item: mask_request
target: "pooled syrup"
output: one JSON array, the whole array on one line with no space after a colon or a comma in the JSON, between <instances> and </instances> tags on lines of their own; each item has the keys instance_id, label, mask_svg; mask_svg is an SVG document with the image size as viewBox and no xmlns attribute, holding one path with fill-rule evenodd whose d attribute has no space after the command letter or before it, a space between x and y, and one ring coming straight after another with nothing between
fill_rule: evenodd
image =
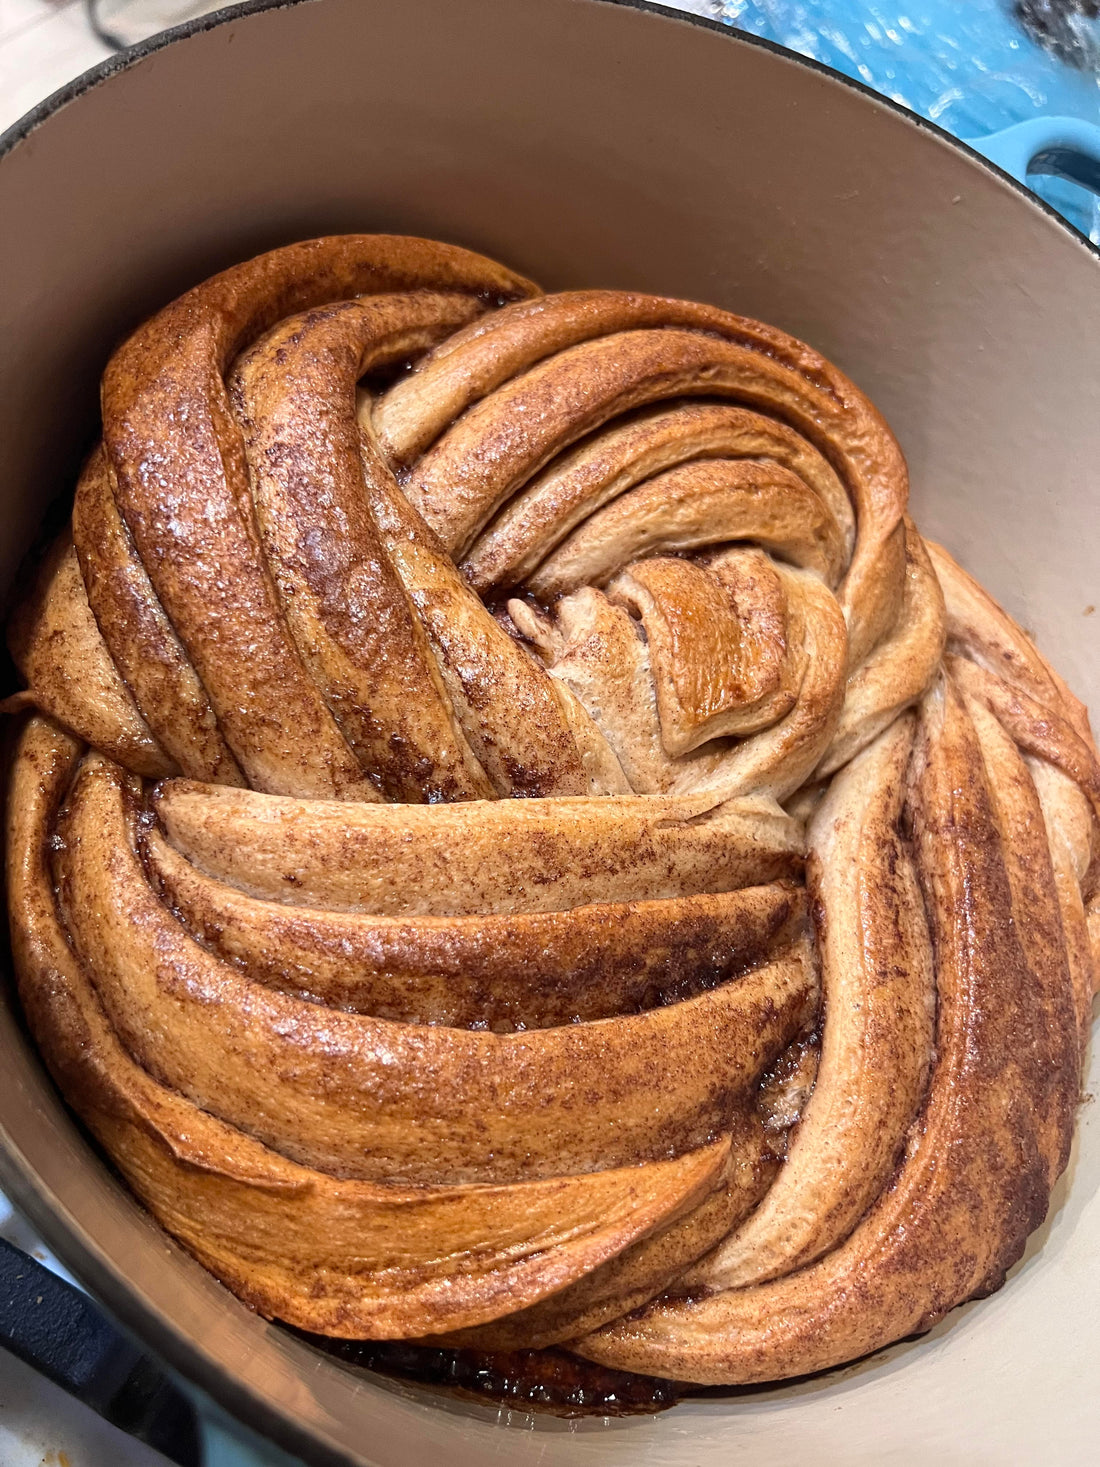
<instances>
[{"instance_id":1,"label":"pooled syrup","mask_svg":"<svg viewBox=\"0 0 1100 1467\"><path fill-rule=\"evenodd\" d=\"M345 1362L390 1377L412 1381L487 1403L566 1417L653 1414L675 1405L685 1388L679 1383L608 1369L559 1349L490 1352L440 1349L399 1342L346 1341L308 1335L310 1342Z\"/></svg>"}]
</instances>

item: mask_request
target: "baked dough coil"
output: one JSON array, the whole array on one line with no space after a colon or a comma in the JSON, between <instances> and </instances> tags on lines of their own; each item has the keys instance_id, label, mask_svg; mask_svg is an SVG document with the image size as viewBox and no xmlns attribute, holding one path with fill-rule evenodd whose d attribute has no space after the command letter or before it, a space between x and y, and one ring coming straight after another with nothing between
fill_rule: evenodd
<instances>
[{"instance_id":1,"label":"baked dough coil","mask_svg":"<svg viewBox=\"0 0 1100 1467\"><path fill-rule=\"evenodd\" d=\"M765 1381L822 1369L928 1326L959 1301L997 1286L1043 1214L1068 1156L1096 975L1098 764L1085 713L1020 630L907 516L906 466L880 415L835 367L781 331L701 305L611 290L545 294L499 265L454 247L394 236L348 236L293 245L222 273L171 304L119 347L102 380L103 439L82 470L72 516L9 631L31 709L13 758L7 842L13 949L28 1022L63 1092L153 1215L236 1293L267 1316L330 1335L523 1348L561 1344L614 1367L701 1383Z\"/></svg>"}]
</instances>

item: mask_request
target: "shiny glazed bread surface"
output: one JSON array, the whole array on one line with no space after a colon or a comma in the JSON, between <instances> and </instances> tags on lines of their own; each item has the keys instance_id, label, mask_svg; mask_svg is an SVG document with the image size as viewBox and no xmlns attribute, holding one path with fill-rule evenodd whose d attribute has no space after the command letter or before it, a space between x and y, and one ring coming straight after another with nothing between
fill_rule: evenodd
<instances>
[{"instance_id":1,"label":"shiny glazed bread surface","mask_svg":"<svg viewBox=\"0 0 1100 1467\"><path fill-rule=\"evenodd\" d=\"M1085 710L987 593L908 519L905 461L876 409L835 367L781 331L702 305L603 289L550 295L482 256L417 238L354 235L290 245L220 274L170 305L118 348L102 379L103 437L80 474L71 524L45 557L8 634L27 687L10 781L7 851L13 944L23 1007L57 1083L153 1215L238 1295L267 1316L342 1338L413 1339L507 1351L559 1345L612 1367L709 1385L778 1379L830 1367L929 1326L960 1301L997 1287L1041 1219L1069 1151L1097 975L1100 772Z\"/></svg>"}]
</instances>

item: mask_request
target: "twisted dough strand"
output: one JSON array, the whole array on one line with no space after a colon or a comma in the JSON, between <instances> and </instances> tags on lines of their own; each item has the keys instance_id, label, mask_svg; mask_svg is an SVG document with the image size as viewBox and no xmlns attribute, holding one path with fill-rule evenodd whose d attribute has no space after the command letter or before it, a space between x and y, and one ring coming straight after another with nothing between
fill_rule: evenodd
<instances>
[{"instance_id":1,"label":"twisted dough strand","mask_svg":"<svg viewBox=\"0 0 1100 1467\"><path fill-rule=\"evenodd\" d=\"M1042 868L1041 830L1034 828L1023 852L1015 843L1027 825L997 818L1012 802L993 795L1003 757L1020 762L1000 732L984 743L954 685L945 681L925 696L910 805L915 831L917 865L933 927L937 965L936 1057L922 1114L913 1129L897 1176L845 1243L818 1262L774 1282L723 1290L699 1301L653 1305L638 1318L610 1326L576 1346L591 1358L620 1367L705 1382L742 1383L806 1374L930 1327L960 1298L996 1289L1045 1213L1051 1184L1066 1164L1079 1092L1079 1048L1062 954L1046 929L1021 943L1021 928L1003 919L1026 894L1024 870Z\"/></svg>"}]
</instances>

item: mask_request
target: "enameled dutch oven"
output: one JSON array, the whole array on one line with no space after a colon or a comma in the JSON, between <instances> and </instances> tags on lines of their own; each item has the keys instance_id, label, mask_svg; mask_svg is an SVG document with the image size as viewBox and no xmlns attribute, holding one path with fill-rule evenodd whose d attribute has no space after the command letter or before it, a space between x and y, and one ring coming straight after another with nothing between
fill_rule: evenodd
<instances>
[{"instance_id":1,"label":"enameled dutch oven","mask_svg":"<svg viewBox=\"0 0 1100 1467\"><path fill-rule=\"evenodd\" d=\"M0 141L0 577L7 590L47 508L67 491L97 425L96 378L112 346L147 313L215 270L284 241L331 232L379 230L427 234L488 252L549 287L616 286L696 298L775 323L819 347L871 394L895 428L911 463L916 517L925 533L945 541L1029 629L1072 685L1100 710L1095 604L1100 603L1100 255L1021 187L934 128L825 71L723 28L652 6L603 0L300 0L207 20L101 67L38 109ZM1100 1252L1100 1141L1093 1109L1084 1108L1079 1148L1047 1222L999 1296L955 1312L931 1333L842 1371L783 1387L694 1398L659 1417L565 1423L452 1402L355 1371L248 1311L161 1233L114 1178L62 1105L26 1037L10 992L0 1017L0 1180L63 1259L126 1328L235 1416L310 1463L701 1467L805 1461L821 1464L1086 1462L1095 1439L1100 1326L1094 1260Z\"/></svg>"}]
</instances>

